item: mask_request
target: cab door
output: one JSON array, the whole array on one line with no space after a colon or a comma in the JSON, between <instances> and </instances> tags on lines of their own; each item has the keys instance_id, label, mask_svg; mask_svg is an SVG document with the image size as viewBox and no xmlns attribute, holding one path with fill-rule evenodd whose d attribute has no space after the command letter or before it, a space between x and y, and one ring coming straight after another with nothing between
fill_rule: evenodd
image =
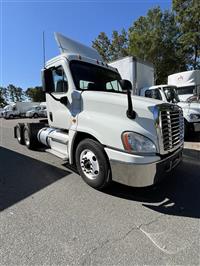
<instances>
[{"instance_id":1,"label":"cab door","mask_svg":"<svg viewBox=\"0 0 200 266\"><path fill-rule=\"evenodd\" d=\"M50 68L52 72L53 79L54 85L54 89L55 90L50 93L56 98L54 98L48 93L46 94L47 108L48 112L47 113L48 119L50 126L58 128L66 129L67 130L70 128L71 124L71 116L72 118L71 109L71 93L68 78L68 70L66 67L66 63L64 60L60 60L60 61L56 63L51 67ZM65 96L67 96L68 100L68 104L62 104L60 101L56 100L61 98Z\"/></svg>"}]
</instances>

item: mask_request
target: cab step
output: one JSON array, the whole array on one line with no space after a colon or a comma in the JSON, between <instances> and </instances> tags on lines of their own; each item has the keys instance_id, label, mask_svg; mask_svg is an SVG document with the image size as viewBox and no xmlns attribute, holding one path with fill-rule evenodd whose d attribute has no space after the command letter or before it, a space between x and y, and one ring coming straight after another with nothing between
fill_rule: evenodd
<instances>
[{"instance_id":1,"label":"cab step","mask_svg":"<svg viewBox=\"0 0 200 266\"><path fill-rule=\"evenodd\" d=\"M64 161L67 162L69 158L67 154L64 154L58 151L51 149L48 149L44 150L60 158Z\"/></svg>"}]
</instances>

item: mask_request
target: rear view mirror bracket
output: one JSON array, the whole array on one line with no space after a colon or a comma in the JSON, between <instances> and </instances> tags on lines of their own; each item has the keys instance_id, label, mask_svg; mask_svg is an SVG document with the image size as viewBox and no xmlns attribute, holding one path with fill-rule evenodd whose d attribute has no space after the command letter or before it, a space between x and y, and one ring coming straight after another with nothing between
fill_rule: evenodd
<instances>
[{"instance_id":1,"label":"rear view mirror bracket","mask_svg":"<svg viewBox=\"0 0 200 266\"><path fill-rule=\"evenodd\" d=\"M126 114L129 119L135 119L136 117L136 113L133 109L132 100L131 94L132 86L131 82L128 80L120 80L120 83L123 90L127 92L127 94L128 108Z\"/></svg>"}]
</instances>

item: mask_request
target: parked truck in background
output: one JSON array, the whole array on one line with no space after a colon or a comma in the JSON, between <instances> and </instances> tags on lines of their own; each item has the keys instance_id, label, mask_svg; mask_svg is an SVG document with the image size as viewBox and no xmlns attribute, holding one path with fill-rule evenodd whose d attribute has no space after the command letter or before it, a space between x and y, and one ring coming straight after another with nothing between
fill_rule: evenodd
<instances>
[{"instance_id":1,"label":"parked truck in background","mask_svg":"<svg viewBox=\"0 0 200 266\"><path fill-rule=\"evenodd\" d=\"M109 63L109 65L117 69L121 75L122 79L126 79L131 81L133 88L133 94L134 94L138 95L141 88L149 86L152 86L154 83L154 69L153 64L150 63L137 58L133 56L128 56L126 57Z\"/></svg>"},{"instance_id":2,"label":"parked truck in background","mask_svg":"<svg viewBox=\"0 0 200 266\"><path fill-rule=\"evenodd\" d=\"M6 119L11 119L17 117L25 117L27 111L31 109L34 106L36 106L40 104L41 103L33 102L15 102L17 103L12 103L4 107L3 117Z\"/></svg>"},{"instance_id":3,"label":"parked truck in background","mask_svg":"<svg viewBox=\"0 0 200 266\"><path fill-rule=\"evenodd\" d=\"M46 102L43 102L38 105L34 106L29 110L26 113L26 117L29 118L47 117L47 115Z\"/></svg>"},{"instance_id":4,"label":"parked truck in background","mask_svg":"<svg viewBox=\"0 0 200 266\"><path fill-rule=\"evenodd\" d=\"M48 121L41 121L37 123L21 123L16 125L14 129L15 136L20 144L24 144L30 149L35 149L41 144L45 146L47 151L61 158L70 164L75 166L85 182L94 188L103 189L113 180L130 186L149 186L158 182L176 167L181 162L184 137L183 126L183 117L181 108L173 104L142 97L133 96L131 92L132 86L130 81L121 79L119 71L103 62L99 54L93 49L56 33L56 38L61 54L48 61L42 71L43 89L46 94ZM177 128L179 133L177 136Z\"/></svg>"},{"instance_id":5,"label":"parked truck in background","mask_svg":"<svg viewBox=\"0 0 200 266\"><path fill-rule=\"evenodd\" d=\"M181 107L183 111L184 121L185 127L184 125L186 137L189 133L194 132L200 132L200 102L181 102L178 93L178 89L176 86L172 85L154 85L156 86L146 87L141 89L140 92L140 96L142 96L156 99L171 103L176 104Z\"/></svg>"},{"instance_id":6,"label":"parked truck in background","mask_svg":"<svg viewBox=\"0 0 200 266\"><path fill-rule=\"evenodd\" d=\"M187 71L173 74L169 76L168 77L168 85L175 85L177 88L178 94L181 101L185 101L190 97L195 96L199 97L200 93L200 70L190 70L192 71Z\"/></svg>"}]
</instances>

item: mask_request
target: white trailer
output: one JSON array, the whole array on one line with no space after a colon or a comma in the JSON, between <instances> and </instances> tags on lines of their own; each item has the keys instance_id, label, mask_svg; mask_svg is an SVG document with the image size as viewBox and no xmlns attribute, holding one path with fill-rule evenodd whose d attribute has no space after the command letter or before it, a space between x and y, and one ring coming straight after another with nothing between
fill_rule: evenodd
<instances>
[{"instance_id":1,"label":"white trailer","mask_svg":"<svg viewBox=\"0 0 200 266\"><path fill-rule=\"evenodd\" d=\"M133 88L133 94L138 95L141 88L149 86L152 86L154 83L154 69L153 64L150 63L137 58L133 56L128 56L126 57L112 62L108 64L117 69L123 79L126 79L131 81Z\"/></svg>"},{"instance_id":2,"label":"white trailer","mask_svg":"<svg viewBox=\"0 0 200 266\"><path fill-rule=\"evenodd\" d=\"M192 71L187 71L173 74L169 76L168 77L168 85L174 85L177 87L180 100L183 101L185 101L190 97L194 95L200 95L200 70L190 70Z\"/></svg>"},{"instance_id":3,"label":"white trailer","mask_svg":"<svg viewBox=\"0 0 200 266\"><path fill-rule=\"evenodd\" d=\"M37 106L41 103L37 102L17 102L6 106L4 109L4 113L3 115L5 119L11 119L15 117L23 117L25 116L27 111L30 110L33 106Z\"/></svg>"},{"instance_id":4,"label":"white trailer","mask_svg":"<svg viewBox=\"0 0 200 266\"><path fill-rule=\"evenodd\" d=\"M14 130L15 136L20 144L24 144L30 149L37 149L41 144L46 147L47 151L57 156L75 167L86 183L95 188L102 189L108 185L112 180L132 186L149 186L158 182L181 162L184 138L182 109L178 106L160 101L131 95L132 83L127 80L122 80L117 70L103 62L100 56L94 49L87 47L60 34L56 34L56 39L61 51L60 55L48 61L42 71L43 89L46 94L48 121L41 121L37 123L20 123L16 125ZM173 136L178 128L179 133L174 140Z\"/></svg>"}]
</instances>

